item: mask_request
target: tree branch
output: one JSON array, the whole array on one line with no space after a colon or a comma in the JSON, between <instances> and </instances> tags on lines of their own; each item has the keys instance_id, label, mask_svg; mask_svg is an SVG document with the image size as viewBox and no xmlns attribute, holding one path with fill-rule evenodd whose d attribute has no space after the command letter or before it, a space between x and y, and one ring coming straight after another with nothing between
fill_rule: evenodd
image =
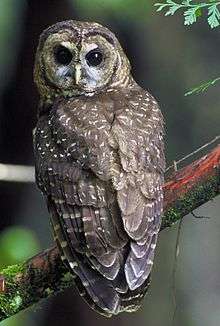
<instances>
[{"instance_id":1,"label":"tree branch","mask_svg":"<svg viewBox=\"0 0 220 326\"><path fill-rule=\"evenodd\" d=\"M164 215L162 225L162 229L171 225L200 206L216 197L220 192L220 144L216 148L206 155L174 173L167 179L164 188L165 199L164 202Z\"/></svg>"},{"instance_id":2,"label":"tree branch","mask_svg":"<svg viewBox=\"0 0 220 326\"><path fill-rule=\"evenodd\" d=\"M58 250L55 246L39 254L22 264L10 266L0 272L0 321L9 317L43 299L62 291L68 287L73 286L73 278L61 261ZM164 187L165 198L164 205L164 215L161 229L170 226L195 209L205 203L217 196L220 192L220 144L213 151L178 171L174 173L168 178Z\"/></svg>"}]
</instances>

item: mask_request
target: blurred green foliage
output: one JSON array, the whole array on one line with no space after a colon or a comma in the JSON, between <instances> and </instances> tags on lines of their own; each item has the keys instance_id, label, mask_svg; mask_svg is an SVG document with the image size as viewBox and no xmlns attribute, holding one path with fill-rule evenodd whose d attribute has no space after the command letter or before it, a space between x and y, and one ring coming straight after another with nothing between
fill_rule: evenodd
<instances>
[{"instance_id":1,"label":"blurred green foliage","mask_svg":"<svg viewBox=\"0 0 220 326\"><path fill-rule=\"evenodd\" d=\"M74 6L77 9L84 14L89 14L89 17L96 17L100 15L103 17L111 15L119 16L121 20L129 18L138 20L147 18L147 14L152 6L152 1L146 0L131 0L104 0L106 1L100 0L75 0L77 1L70 0Z\"/></svg>"},{"instance_id":2,"label":"blurred green foliage","mask_svg":"<svg viewBox=\"0 0 220 326\"><path fill-rule=\"evenodd\" d=\"M5 320L1 322L1 326L13 326L24 325L22 326L28 325L26 321L26 316L12 316L14 317L10 317L10 318Z\"/></svg>"},{"instance_id":3,"label":"blurred green foliage","mask_svg":"<svg viewBox=\"0 0 220 326\"><path fill-rule=\"evenodd\" d=\"M20 18L24 11L25 5L25 0L1 0L0 3L0 42L1 46L0 55L0 73L1 77L8 79L9 75L13 68L13 65L11 65L12 59L16 53L15 48L16 44L15 43L16 39L18 43L19 37L19 32L22 26L19 21ZM16 33L14 32L16 29Z\"/></svg>"},{"instance_id":4,"label":"blurred green foliage","mask_svg":"<svg viewBox=\"0 0 220 326\"><path fill-rule=\"evenodd\" d=\"M35 235L31 230L17 226L13 226L4 230L0 236L0 250L1 254L0 261L0 267L2 267L13 264L16 264L23 261L37 253L41 249L37 239Z\"/></svg>"}]
</instances>

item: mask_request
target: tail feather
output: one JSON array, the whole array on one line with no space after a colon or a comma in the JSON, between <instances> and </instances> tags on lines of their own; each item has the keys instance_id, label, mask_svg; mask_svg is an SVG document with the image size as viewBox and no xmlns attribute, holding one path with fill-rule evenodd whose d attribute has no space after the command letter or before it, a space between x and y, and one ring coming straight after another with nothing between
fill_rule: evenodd
<instances>
[{"instance_id":1,"label":"tail feather","mask_svg":"<svg viewBox=\"0 0 220 326\"><path fill-rule=\"evenodd\" d=\"M111 266L105 266L100 263L97 258L91 255L87 256L92 265L93 266L94 266L96 270L100 272L103 276L109 280L114 280L116 277L119 271L120 265L119 267L119 263L117 257L115 259Z\"/></svg>"},{"instance_id":2,"label":"tail feather","mask_svg":"<svg viewBox=\"0 0 220 326\"><path fill-rule=\"evenodd\" d=\"M111 281L102 276L98 271L92 269L88 263L85 256L80 254L81 253L76 253L74 249L67 245L68 235L62 228L62 225L59 220L59 216L54 210L52 216L52 221L55 238L55 240L59 239L57 243L62 254L61 257L71 270L77 276L75 282L80 294L87 302L93 309L97 310L103 314L107 316L118 313L120 305L120 298L118 293L112 285ZM50 204L50 210L53 210L53 208Z\"/></svg>"},{"instance_id":3,"label":"tail feather","mask_svg":"<svg viewBox=\"0 0 220 326\"><path fill-rule=\"evenodd\" d=\"M152 235L154 236L150 236L148 241L142 246L137 244L137 243L132 246L125 265L125 273L128 284L130 289L134 290L140 287L145 281L148 277L151 271L155 252L155 246L157 239L157 234Z\"/></svg>"},{"instance_id":4,"label":"tail feather","mask_svg":"<svg viewBox=\"0 0 220 326\"><path fill-rule=\"evenodd\" d=\"M147 261L145 257L151 257L149 252L151 244L154 243L154 235L148 239L144 245L140 245L140 248L134 246L133 251L127 247L123 253L119 251L117 255L113 256L106 254L106 257L101 260L104 265L101 266L99 259L92 256L87 256L79 251L77 252L73 247L68 245L70 238L68 231L68 223L65 228L61 217L57 210L57 206L53 207L53 201L50 201L50 209L52 217L51 221L52 223L56 241L61 253L61 257L65 263L74 275L74 282L80 294L90 307L106 317L109 317L123 311L135 311L141 306L141 300L148 288L150 281L149 274L151 268L146 268ZM83 237L79 232L75 237ZM131 281L128 276L128 269L132 279ZM72 211L68 211L68 214L72 214ZM75 219L72 223L78 223ZM66 224L69 219L65 218ZM79 230L81 225L77 225ZM141 277L136 276L141 273ZM140 272L144 269L144 273ZM127 259L125 264L126 256Z\"/></svg>"},{"instance_id":5,"label":"tail feather","mask_svg":"<svg viewBox=\"0 0 220 326\"><path fill-rule=\"evenodd\" d=\"M147 291L150 285L151 279L150 274L147 279L145 281L141 286L141 287L133 291L129 290L124 294L121 295L121 304L120 311L132 312L138 310L141 306L141 302Z\"/></svg>"}]
</instances>

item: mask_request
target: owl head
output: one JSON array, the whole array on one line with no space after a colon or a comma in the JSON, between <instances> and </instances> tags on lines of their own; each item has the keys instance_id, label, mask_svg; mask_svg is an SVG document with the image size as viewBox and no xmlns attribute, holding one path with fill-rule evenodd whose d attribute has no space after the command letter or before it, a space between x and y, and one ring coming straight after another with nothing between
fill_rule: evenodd
<instances>
[{"instance_id":1,"label":"owl head","mask_svg":"<svg viewBox=\"0 0 220 326\"><path fill-rule=\"evenodd\" d=\"M51 101L57 96L61 96L70 97L76 95L88 95L100 92L112 87L122 85L127 83L130 75L130 64L117 39L111 31L99 24L95 23L72 21L64 21L56 24L50 27L43 32L40 38L35 61L34 78L42 98Z\"/></svg>"}]
</instances>

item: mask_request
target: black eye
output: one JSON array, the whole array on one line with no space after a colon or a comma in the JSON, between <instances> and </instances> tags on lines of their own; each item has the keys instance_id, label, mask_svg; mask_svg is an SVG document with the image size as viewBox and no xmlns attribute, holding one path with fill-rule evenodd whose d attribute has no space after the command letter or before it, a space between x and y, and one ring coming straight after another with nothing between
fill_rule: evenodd
<instances>
[{"instance_id":1,"label":"black eye","mask_svg":"<svg viewBox=\"0 0 220 326\"><path fill-rule=\"evenodd\" d=\"M55 56L57 63L64 65L68 65L72 60L73 56L69 49L67 49L67 48L63 46L59 46L55 51Z\"/></svg>"},{"instance_id":2,"label":"black eye","mask_svg":"<svg viewBox=\"0 0 220 326\"><path fill-rule=\"evenodd\" d=\"M103 59L103 54L98 50L93 50L89 52L88 52L85 57L87 62L89 66L96 66L100 65Z\"/></svg>"}]
</instances>

